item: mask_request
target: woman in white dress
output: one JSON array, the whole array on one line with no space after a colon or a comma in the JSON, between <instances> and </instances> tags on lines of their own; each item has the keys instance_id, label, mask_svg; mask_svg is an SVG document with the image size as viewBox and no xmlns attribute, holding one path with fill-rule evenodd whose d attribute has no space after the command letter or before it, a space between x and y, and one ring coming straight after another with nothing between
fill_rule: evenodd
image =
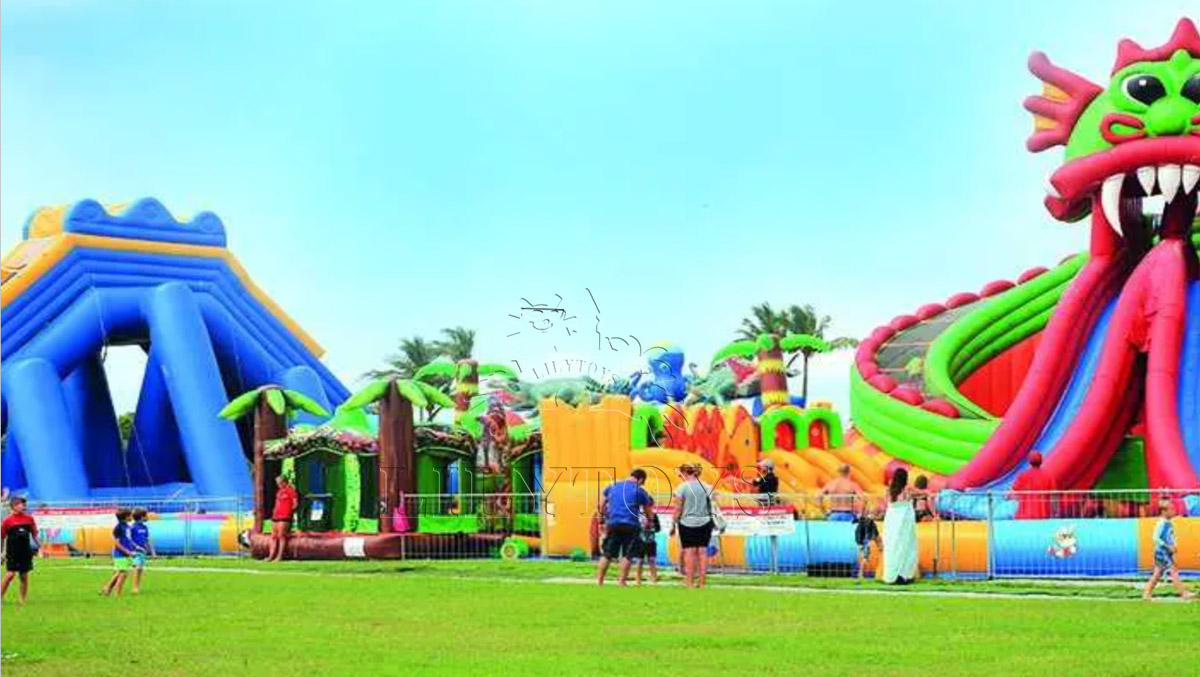
<instances>
[{"instance_id":1,"label":"woman in white dress","mask_svg":"<svg viewBox=\"0 0 1200 677\"><path fill-rule=\"evenodd\" d=\"M883 532L883 582L902 585L912 583L918 575L918 549L915 508L907 486L908 478L907 469L897 468L893 474L888 489L889 502L885 516Z\"/></svg>"}]
</instances>

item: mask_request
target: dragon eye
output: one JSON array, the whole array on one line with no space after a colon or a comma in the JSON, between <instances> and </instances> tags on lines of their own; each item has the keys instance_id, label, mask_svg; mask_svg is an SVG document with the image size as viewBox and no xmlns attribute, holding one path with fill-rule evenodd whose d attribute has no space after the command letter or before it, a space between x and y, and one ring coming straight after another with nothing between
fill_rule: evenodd
<instances>
[{"instance_id":1,"label":"dragon eye","mask_svg":"<svg viewBox=\"0 0 1200 677\"><path fill-rule=\"evenodd\" d=\"M1149 105L1166 95L1165 88L1160 80L1155 76L1146 74L1135 74L1128 77L1122 84L1122 88L1126 95L1138 102Z\"/></svg>"},{"instance_id":2,"label":"dragon eye","mask_svg":"<svg viewBox=\"0 0 1200 677\"><path fill-rule=\"evenodd\" d=\"M1184 97L1197 104L1200 104L1200 73L1196 73L1184 84L1181 93Z\"/></svg>"}]
</instances>

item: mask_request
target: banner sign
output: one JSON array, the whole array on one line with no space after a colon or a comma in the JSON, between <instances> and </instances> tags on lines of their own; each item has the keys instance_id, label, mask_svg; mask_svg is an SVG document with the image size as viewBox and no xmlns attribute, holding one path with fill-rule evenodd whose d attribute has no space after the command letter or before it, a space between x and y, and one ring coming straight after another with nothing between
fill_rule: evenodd
<instances>
[{"instance_id":1,"label":"banner sign","mask_svg":"<svg viewBox=\"0 0 1200 677\"><path fill-rule=\"evenodd\" d=\"M720 507L721 512L727 523L725 535L738 536L772 536L789 535L795 533L795 517L791 506L737 506L735 507ZM669 532L672 525L672 508L668 506L655 507L663 532Z\"/></svg>"}]
</instances>

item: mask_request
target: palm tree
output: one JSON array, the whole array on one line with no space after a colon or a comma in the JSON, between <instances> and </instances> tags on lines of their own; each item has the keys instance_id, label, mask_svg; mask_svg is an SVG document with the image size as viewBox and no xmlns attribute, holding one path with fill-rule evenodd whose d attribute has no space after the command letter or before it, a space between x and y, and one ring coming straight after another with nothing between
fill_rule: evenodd
<instances>
[{"instance_id":1,"label":"palm tree","mask_svg":"<svg viewBox=\"0 0 1200 677\"><path fill-rule=\"evenodd\" d=\"M385 369L367 371L363 376L375 382L400 379L409 381L422 368L438 359L445 344L436 341L431 342L418 336L408 339L402 339L399 346L400 352L386 358L388 365ZM437 400L427 399L428 404L421 409L423 420L432 420L443 408L436 404ZM450 380L431 379L431 384L438 388L444 393L449 393ZM443 330L448 333L453 330Z\"/></svg>"},{"instance_id":2,"label":"palm tree","mask_svg":"<svg viewBox=\"0 0 1200 677\"><path fill-rule=\"evenodd\" d=\"M425 381L436 378L453 380L455 423L460 422L470 409L472 398L479 394L479 377L497 376L513 381L517 380L517 374L508 366L496 364L480 364L472 359L461 359L455 365L448 362L437 362L426 365L417 371L413 378L414 381Z\"/></svg>"},{"instance_id":3,"label":"palm tree","mask_svg":"<svg viewBox=\"0 0 1200 677\"><path fill-rule=\"evenodd\" d=\"M387 357L386 361L388 365L385 369L367 371L364 377L372 379L381 379L392 378L411 379L420 368L432 362L439 357L440 351L437 342L430 342L419 336L411 338L401 339L399 346L399 353Z\"/></svg>"},{"instance_id":4,"label":"palm tree","mask_svg":"<svg viewBox=\"0 0 1200 677\"><path fill-rule=\"evenodd\" d=\"M790 368L797 358L802 358L803 374L802 395L807 403L809 361L814 355L857 346L859 341L850 337L825 338L831 322L829 315L820 316L812 305L791 305L783 310L774 310L768 302L751 307L751 317L744 318L738 335L747 340L755 340L763 334L808 336L817 340L800 341L795 353L785 367ZM786 376L798 375L789 371Z\"/></svg>"},{"instance_id":5,"label":"palm tree","mask_svg":"<svg viewBox=\"0 0 1200 677\"><path fill-rule=\"evenodd\" d=\"M439 354L446 356L455 362L471 358L474 352L476 331L459 326L452 328L446 328L441 331L446 339L433 343Z\"/></svg>"},{"instance_id":6,"label":"palm tree","mask_svg":"<svg viewBox=\"0 0 1200 677\"><path fill-rule=\"evenodd\" d=\"M320 404L301 393L274 385L266 385L242 394L229 402L218 414L222 418L233 421L254 413L253 457L254 477L253 499L255 508L253 526L254 533L261 533L263 521L266 516L266 482L264 446L267 441L287 436L287 421L299 410L324 418L330 415Z\"/></svg>"},{"instance_id":7,"label":"palm tree","mask_svg":"<svg viewBox=\"0 0 1200 677\"><path fill-rule=\"evenodd\" d=\"M380 531L394 531L393 515L398 507L402 507L401 496L415 493L415 434L413 422L413 407L428 409L431 402L440 407L454 406L449 397L432 385L413 379L376 379L342 404L342 410L360 409L370 404L379 403L379 453L378 470L381 478L378 483L383 511L380 517Z\"/></svg>"}]
</instances>

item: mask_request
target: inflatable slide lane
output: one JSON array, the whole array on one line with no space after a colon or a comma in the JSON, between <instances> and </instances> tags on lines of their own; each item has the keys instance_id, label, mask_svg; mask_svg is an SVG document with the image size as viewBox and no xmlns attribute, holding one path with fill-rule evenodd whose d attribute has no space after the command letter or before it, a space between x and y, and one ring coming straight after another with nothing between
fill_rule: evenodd
<instances>
[{"instance_id":1,"label":"inflatable slide lane","mask_svg":"<svg viewBox=\"0 0 1200 677\"><path fill-rule=\"evenodd\" d=\"M256 287L227 248L224 224L208 211L179 222L158 201L146 198L131 205L107 208L92 200L36 211L25 226L23 242L3 261L0 308L2 328L3 487L45 501L250 496L251 484L245 454L248 432L216 415L231 396L271 382L306 393L330 410L348 396L346 389L320 361L321 348ZM134 345L146 353L146 365L129 442L123 444L103 364L107 346Z\"/></svg>"}]
</instances>

